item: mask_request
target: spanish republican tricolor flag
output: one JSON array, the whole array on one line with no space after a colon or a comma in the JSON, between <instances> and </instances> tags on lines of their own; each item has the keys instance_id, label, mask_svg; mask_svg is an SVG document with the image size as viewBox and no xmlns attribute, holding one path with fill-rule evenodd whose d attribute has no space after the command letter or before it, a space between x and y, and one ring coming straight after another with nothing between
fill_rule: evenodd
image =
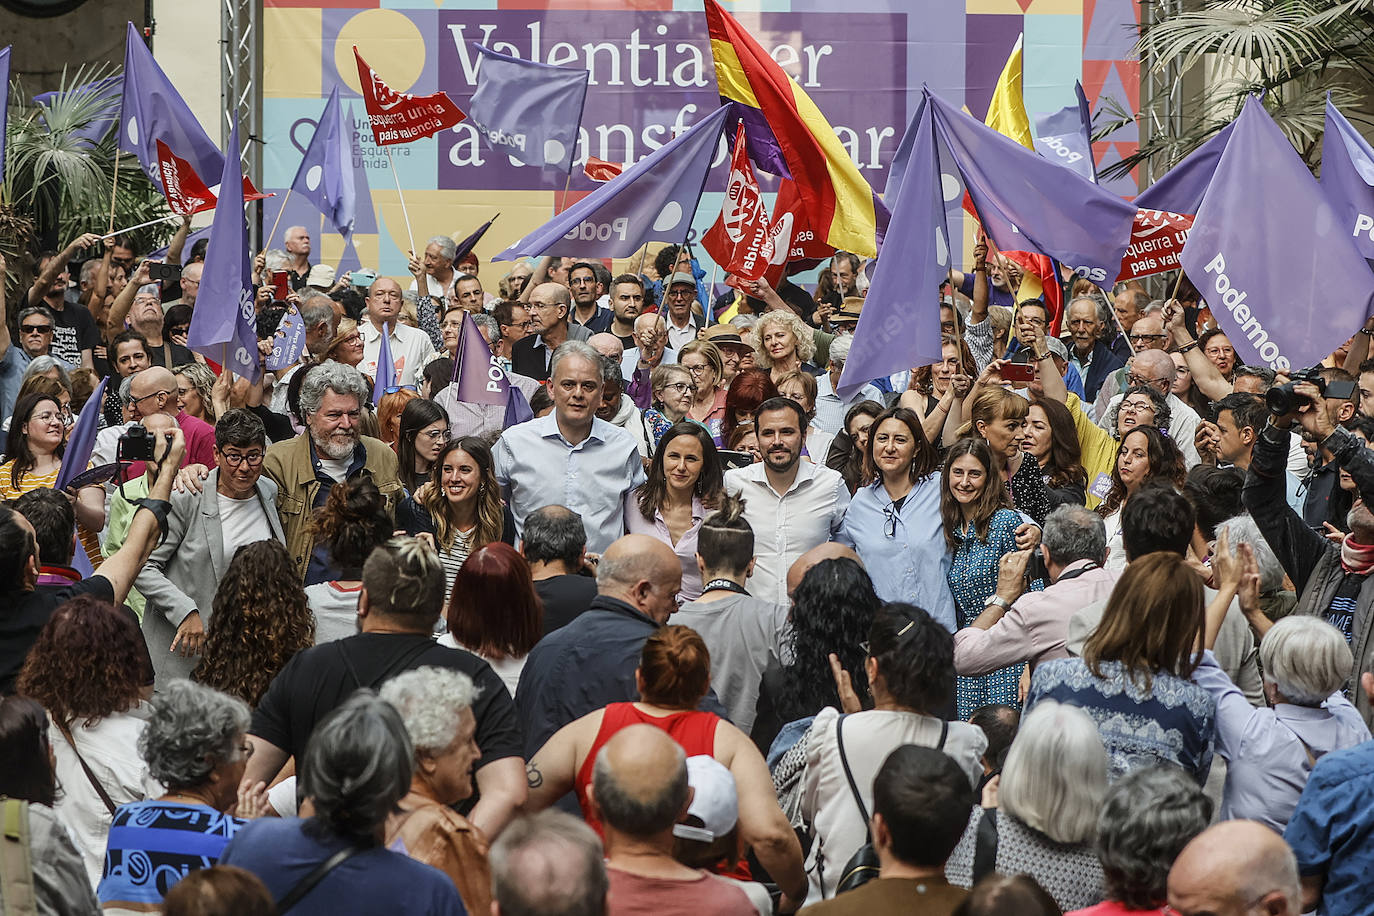
<instances>
[{"instance_id":1,"label":"spanish republican tricolor flag","mask_svg":"<svg viewBox=\"0 0 1374 916\"><path fill-rule=\"evenodd\" d=\"M734 112L745 122L750 157L761 170L792 178L800 195L810 228L830 246L868 258L877 252L878 210L874 193L839 140L830 124L803 90L715 0L704 0L709 34L721 101L734 103Z\"/></svg>"}]
</instances>

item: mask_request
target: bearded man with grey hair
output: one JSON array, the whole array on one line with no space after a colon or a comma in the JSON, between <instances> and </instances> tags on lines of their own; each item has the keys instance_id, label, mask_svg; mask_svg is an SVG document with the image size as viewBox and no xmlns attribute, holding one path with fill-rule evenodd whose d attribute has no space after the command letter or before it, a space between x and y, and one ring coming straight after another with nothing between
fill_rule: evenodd
<instances>
[{"instance_id":1,"label":"bearded man with grey hair","mask_svg":"<svg viewBox=\"0 0 1374 916\"><path fill-rule=\"evenodd\" d=\"M395 452L381 440L361 435L359 424L368 387L358 370L333 361L309 367L300 390L300 409L307 429L294 438L273 444L267 449L262 472L278 486L276 502L286 545L305 585L339 577L330 575L327 557L316 551L310 524L314 511L325 504L333 484L363 476L370 477L387 502L388 513L394 514L396 504L403 494Z\"/></svg>"}]
</instances>

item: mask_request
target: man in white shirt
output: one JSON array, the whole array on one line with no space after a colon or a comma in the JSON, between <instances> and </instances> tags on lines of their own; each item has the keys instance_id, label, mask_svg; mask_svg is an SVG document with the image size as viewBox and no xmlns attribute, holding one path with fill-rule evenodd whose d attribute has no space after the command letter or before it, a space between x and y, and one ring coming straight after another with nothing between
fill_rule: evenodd
<instances>
[{"instance_id":1,"label":"man in white shirt","mask_svg":"<svg viewBox=\"0 0 1374 916\"><path fill-rule=\"evenodd\" d=\"M434 345L425 332L400 323L399 316L403 300L401 288L393 279L383 277L375 280L371 286L366 300L367 306L366 319L359 327L364 343L363 359L357 368L377 381L377 368L380 352L382 327L388 325L390 349L395 371L395 386L418 385L417 375L434 354Z\"/></svg>"},{"instance_id":2,"label":"man in white shirt","mask_svg":"<svg viewBox=\"0 0 1374 916\"><path fill-rule=\"evenodd\" d=\"M494 447L495 477L506 494L519 536L528 513L547 505L563 505L582 516L587 535L587 549L599 554L624 534L623 508L626 495L646 480L637 444L629 433L594 416L600 406L603 383L603 358L585 341L566 341L552 354L549 390L555 406L549 415L508 428Z\"/></svg>"},{"instance_id":3,"label":"man in white shirt","mask_svg":"<svg viewBox=\"0 0 1374 916\"><path fill-rule=\"evenodd\" d=\"M684 272L679 272L671 275L665 286L665 300L667 319L667 348L676 351L697 338L703 321L693 313L693 305L696 301L697 288L694 275Z\"/></svg>"},{"instance_id":4,"label":"man in white shirt","mask_svg":"<svg viewBox=\"0 0 1374 916\"><path fill-rule=\"evenodd\" d=\"M456 245L451 237L440 235L429 239L421 259L423 264L427 285L427 294L434 299L442 299L451 287L455 276L453 261L456 251ZM413 279L408 289L418 292L418 283Z\"/></svg>"},{"instance_id":5,"label":"man in white shirt","mask_svg":"<svg viewBox=\"0 0 1374 916\"><path fill-rule=\"evenodd\" d=\"M744 516L755 534L756 564L749 591L762 600L787 606L786 575L789 568L804 552L829 540L839 529L851 497L841 475L828 467L800 460L806 421L797 402L781 397L766 400L755 413L758 443L764 457L763 462L727 471L724 480L726 491L745 498Z\"/></svg>"},{"instance_id":6,"label":"man in white shirt","mask_svg":"<svg viewBox=\"0 0 1374 916\"><path fill-rule=\"evenodd\" d=\"M267 444L263 422L246 409L231 409L216 424L214 454L216 467L199 493L188 487L172 496L166 537L150 556L134 583L147 601L142 625L158 684L170 678L190 676L206 632L216 590L237 548L261 540L285 541L276 507L277 486L261 474Z\"/></svg>"},{"instance_id":7,"label":"man in white shirt","mask_svg":"<svg viewBox=\"0 0 1374 916\"><path fill-rule=\"evenodd\" d=\"M839 382L852 342L852 335L847 335L837 336L830 346L828 371L817 378L817 392L814 423L819 428L832 434L842 432L846 414L853 405L864 400L872 400L885 405L884 396L873 384L866 384L844 399L834 391Z\"/></svg>"}]
</instances>

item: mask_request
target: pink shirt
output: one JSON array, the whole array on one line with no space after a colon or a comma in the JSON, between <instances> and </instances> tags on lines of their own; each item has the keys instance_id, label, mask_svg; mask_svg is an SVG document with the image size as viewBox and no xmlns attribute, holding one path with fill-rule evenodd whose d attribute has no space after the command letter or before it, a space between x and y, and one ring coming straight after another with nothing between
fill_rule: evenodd
<instances>
[{"instance_id":1,"label":"pink shirt","mask_svg":"<svg viewBox=\"0 0 1374 916\"><path fill-rule=\"evenodd\" d=\"M1148 916L1152 914L1162 914L1166 912L1162 908L1158 909L1140 910L1128 908L1124 904L1114 901L1105 901L1097 905L1068 913L1066 916L1132 916L1132 914L1144 914Z\"/></svg>"},{"instance_id":2,"label":"pink shirt","mask_svg":"<svg viewBox=\"0 0 1374 916\"><path fill-rule=\"evenodd\" d=\"M694 497L692 507L692 524L676 543L672 542L670 533L660 510L655 509L653 521L646 519L639 507L637 487L626 494L624 505L625 530L627 534L644 534L659 539L669 546L678 557L682 566L682 585L679 595L679 604L694 600L702 594L702 582L695 560L699 533L705 514L705 508L699 499Z\"/></svg>"},{"instance_id":3,"label":"pink shirt","mask_svg":"<svg viewBox=\"0 0 1374 916\"><path fill-rule=\"evenodd\" d=\"M1021 661L1029 661L1034 665L1046 660L1068 657L1066 646L1070 621L1074 614L1086 606L1107 599L1119 578L1119 573L1097 568L1085 569L1089 562L1080 560L1070 564L1061 574L1061 578L1043 591L1024 593L997 623L987 630L967 626L956 632L954 638L955 669L959 675L978 676Z\"/></svg>"}]
</instances>

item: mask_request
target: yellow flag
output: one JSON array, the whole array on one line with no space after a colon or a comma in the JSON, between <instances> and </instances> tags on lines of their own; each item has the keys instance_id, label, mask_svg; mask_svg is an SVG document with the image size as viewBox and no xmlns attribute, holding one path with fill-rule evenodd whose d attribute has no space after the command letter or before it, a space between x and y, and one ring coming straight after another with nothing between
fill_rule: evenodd
<instances>
[{"instance_id":1,"label":"yellow flag","mask_svg":"<svg viewBox=\"0 0 1374 916\"><path fill-rule=\"evenodd\" d=\"M1034 149L1032 134L1024 104L1022 88L1023 71L1022 56L1023 36L1019 36L996 84L985 121L986 125L1029 149Z\"/></svg>"}]
</instances>

